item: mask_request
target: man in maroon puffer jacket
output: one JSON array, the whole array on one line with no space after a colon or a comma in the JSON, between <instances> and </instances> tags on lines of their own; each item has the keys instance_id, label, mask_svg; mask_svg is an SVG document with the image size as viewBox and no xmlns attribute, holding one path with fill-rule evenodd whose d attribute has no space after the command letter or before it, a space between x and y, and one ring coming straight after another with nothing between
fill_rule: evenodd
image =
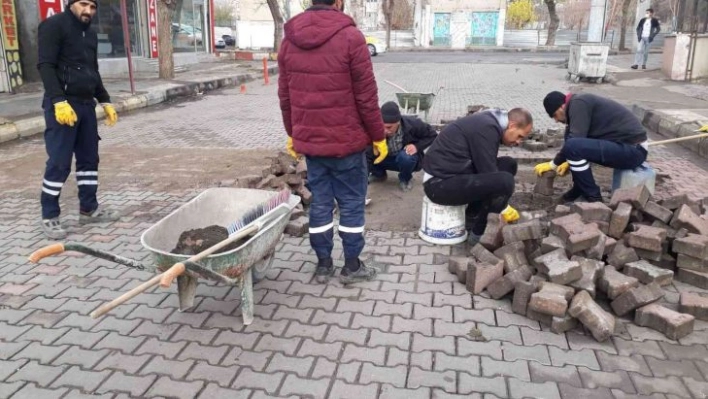
<instances>
[{"instance_id":1,"label":"man in maroon puffer jacket","mask_svg":"<svg viewBox=\"0 0 708 399\"><path fill-rule=\"evenodd\" d=\"M343 13L343 0L314 0L312 7L290 20L285 26L285 37L278 55L279 73L279 95L284 124L288 135L287 150L296 158L301 154L306 156L309 187L313 195L310 211L310 243L318 258L315 275L318 282L325 283L335 273L331 255L333 247L333 208L336 199L340 212L339 234L343 243L345 262L339 279L343 284L372 279L376 274L376 269L364 265L359 259L364 243L364 211L368 177L365 149L373 142L378 164L387 156L387 148L372 64L364 37L351 18Z\"/></svg>"}]
</instances>

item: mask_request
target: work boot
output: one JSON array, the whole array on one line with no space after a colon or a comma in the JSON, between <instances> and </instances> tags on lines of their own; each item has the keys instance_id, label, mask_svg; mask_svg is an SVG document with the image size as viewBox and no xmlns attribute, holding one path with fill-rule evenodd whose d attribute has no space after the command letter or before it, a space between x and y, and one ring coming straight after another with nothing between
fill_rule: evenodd
<instances>
[{"instance_id":1,"label":"work boot","mask_svg":"<svg viewBox=\"0 0 708 399\"><path fill-rule=\"evenodd\" d=\"M368 181L370 183L376 183L385 182L387 179L387 175L380 176L376 176L372 174L370 176L369 174Z\"/></svg>"},{"instance_id":2,"label":"work boot","mask_svg":"<svg viewBox=\"0 0 708 399\"><path fill-rule=\"evenodd\" d=\"M97 209L90 213L80 212L79 221L80 224L101 223L112 222L118 220L120 216L117 212L103 209L100 205Z\"/></svg>"},{"instance_id":3,"label":"work boot","mask_svg":"<svg viewBox=\"0 0 708 399\"><path fill-rule=\"evenodd\" d=\"M56 240L64 240L67 236L67 232L62 226L60 221L58 217L57 218L45 219L41 220L42 229L46 236L51 239Z\"/></svg>"},{"instance_id":4,"label":"work boot","mask_svg":"<svg viewBox=\"0 0 708 399\"><path fill-rule=\"evenodd\" d=\"M377 273L377 269L367 266L357 258L353 260L345 260L345 264L340 273L340 282L345 285L358 282L369 281L375 278ZM352 264L357 262L358 266L354 265Z\"/></svg>"},{"instance_id":5,"label":"work boot","mask_svg":"<svg viewBox=\"0 0 708 399\"><path fill-rule=\"evenodd\" d=\"M316 281L321 284L326 284L330 277L334 276L334 267L332 258L325 258L323 259L318 259L318 262L315 274Z\"/></svg>"},{"instance_id":6,"label":"work boot","mask_svg":"<svg viewBox=\"0 0 708 399\"><path fill-rule=\"evenodd\" d=\"M402 180L399 184L400 189L404 192L408 192L412 190L412 184L410 181L406 182L402 182Z\"/></svg>"},{"instance_id":7,"label":"work boot","mask_svg":"<svg viewBox=\"0 0 708 399\"><path fill-rule=\"evenodd\" d=\"M574 185L571 189L562 195L562 201L565 203L575 202L576 200L582 196L582 192Z\"/></svg>"},{"instance_id":8,"label":"work boot","mask_svg":"<svg viewBox=\"0 0 708 399\"><path fill-rule=\"evenodd\" d=\"M634 64L636 65L632 65L631 68L632 69L636 69L634 70L638 69L638 65Z\"/></svg>"}]
</instances>

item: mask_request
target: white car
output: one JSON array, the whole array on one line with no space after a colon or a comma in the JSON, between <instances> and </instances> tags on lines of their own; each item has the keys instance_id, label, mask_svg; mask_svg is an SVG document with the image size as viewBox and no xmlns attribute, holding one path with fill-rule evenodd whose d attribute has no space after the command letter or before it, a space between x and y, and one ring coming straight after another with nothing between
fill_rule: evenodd
<instances>
[{"instance_id":1,"label":"white car","mask_svg":"<svg viewBox=\"0 0 708 399\"><path fill-rule=\"evenodd\" d=\"M372 36L365 35L366 42L371 56L375 56L381 53L386 52L386 48L385 44L380 41L376 38Z\"/></svg>"},{"instance_id":2,"label":"white car","mask_svg":"<svg viewBox=\"0 0 708 399\"><path fill-rule=\"evenodd\" d=\"M226 47L226 44L224 39L222 38L215 38L215 48L217 48L222 49Z\"/></svg>"}]
</instances>

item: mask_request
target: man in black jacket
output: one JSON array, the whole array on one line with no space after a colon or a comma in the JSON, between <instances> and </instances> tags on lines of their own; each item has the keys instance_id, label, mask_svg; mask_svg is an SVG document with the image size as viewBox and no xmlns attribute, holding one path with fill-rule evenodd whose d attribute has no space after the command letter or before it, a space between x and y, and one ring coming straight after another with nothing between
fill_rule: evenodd
<instances>
[{"instance_id":1,"label":"man in black jacket","mask_svg":"<svg viewBox=\"0 0 708 399\"><path fill-rule=\"evenodd\" d=\"M384 124L388 151L388 156L381 162L373 165L373 154L371 150L368 155L370 168L370 181L385 181L387 177L387 171L394 171L399 172L399 186L405 192L411 191L412 186L411 182L413 172L421 170L425 151L433 142L437 136L435 130L428 124L413 116L402 116L398 105L394 102L387 102L381 107L381 111Z\"/></svg>"},{"instance_id":2,"label":"man in black jacket","mask_svg":"<svg viewBox=\"0 0 708 399\"><path fill-rule=\"evenodd\" d=\"M110 97L103 85L98 69L97 52L98 41L96 32L89 27L97 9L97 0L69 0L65 12L54 15L41 23L38 30L39 35L38 42L39 51L38 66L45 90L43 105L46 127L44 138L48 155L41 194L42 219L41 224L46 235L54 240L66 238L66 233L59 220L60 211L59 200L61 190L71 171L72 155L76 155L76 176L79 194L80 210L79 223L86 223L111 221L116 219L116 215L100 208L96 196L98 184L98 144L99 140L94 98L102 105L106 115L106 124L111 127L117 122L117 114L110 102Z\"/></svg>"},{"instance_id":3,"label":"man in black jacket","mask_svg":"<svg viewBox=\"0 0 708 399\"><path fill-rule=\"evenodd\" d=\"M656 35L660 32L660 25L659 20L653 17L653 9L650 8L646 10L646 16L640 20L636 29L638 44L637 50L635 56L635 61L631 68L636 70L641 61L642 69L646 69L646 65L648 58L650 44L654 39Z\"/></svg>"},{"instance_id":4,"label":"man in black jacket","mask_svg":"<svg viewBox=\"0 0 708 399\"><path fill-rule=\"evenodd\" d=\"M615 101L592 94L565 94L555 91L546 96L543 103L548 115L557 121L566 124L565 139L563 147L552 161L536 165L535 171L539 176L547 171L554 170L563 177L570 168L573 180L573 188L564 194L562 199L566 202L573 202L581 197L590 202L602 201L600 189L595 182L590 167L590 162L616 169L633 169L641 165L647 158L647 137L645 129L631 111Z\"/></svg>"},{"instance_id":5,"label":"man in black jacket","mask_svg":"<svg viewBox=\"0 0 708 399\"><path fill-rule=\"evenodd\" d=\"M533 120L531 115L526 109L516 108L507 112L499 109L489 109L461 118L445 127L429 149L423 161L425 194L432 202L447 206L467 205L466 212L466 228L469 232L468 244L473 245L477 243L486 228L488 213L500 213L504 221L511 222L519 220L519 213L507 203L513 194L515 184L514 177L517 171L517 162L511 157L497 157L500 145L517 146L530 134L533 126Z\"/></svg>"}]
</instances>

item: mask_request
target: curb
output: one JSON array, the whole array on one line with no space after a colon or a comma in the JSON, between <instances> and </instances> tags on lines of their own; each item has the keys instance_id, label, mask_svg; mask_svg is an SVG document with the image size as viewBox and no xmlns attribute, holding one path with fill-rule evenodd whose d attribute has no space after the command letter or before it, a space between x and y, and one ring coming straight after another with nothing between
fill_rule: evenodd
<instances>
[{"instance_id":1,"label":"curb","mask_svg":"<svg viewBox=\"0 0 708 399\"><path fill-rule=\"evenodd\" d=\"M635 104L632 108L632 111L646 128L668 138L675 138L689 136L696 134L695 130L699 129L702 125L697 121L686 122L667 115L662 114L644 106ZM708 139L702 138L695 140L689 140L675 143L696 153L702 157L708 159Z\"/></svg>"},{"instance_id":2,"label":"curb","mask_svg":"<svg viewBox=\"0 0 708 399\"><path fill-rule=\"evenodd\" d=\"M191 82L183 82L176 86L164 87L173 84L168 82L151 90L112 103L118 113L144 108L182 97L188 97L200 93L238 85L254 81L263 75L259 73L240 73L236 75L207 79ZM35 116L0 124L0 144L42 133L45 128L44 116ZM105 114L101 106L97 104L96 111L98 120L105 118ZM268 67L268 74L273 75L278 74L278 66Z\"/></svg>"},{"instance_id":3,"label":"curb","mask_svg":"<svg viewBox=\"0 0 708 399\"><path fill-rule=\"evenodd\" d=\"M514 47L470 47L463 49L439 48L412 47L396 48L392 48L386 51L391 52L457 52L461 53L468 52L472 53L476 52L483 53L516 53L520 52L529 53L569 53L569 47L552 46L552 47L539 46L526 48Z\"/></svg>"}]
</instances>

